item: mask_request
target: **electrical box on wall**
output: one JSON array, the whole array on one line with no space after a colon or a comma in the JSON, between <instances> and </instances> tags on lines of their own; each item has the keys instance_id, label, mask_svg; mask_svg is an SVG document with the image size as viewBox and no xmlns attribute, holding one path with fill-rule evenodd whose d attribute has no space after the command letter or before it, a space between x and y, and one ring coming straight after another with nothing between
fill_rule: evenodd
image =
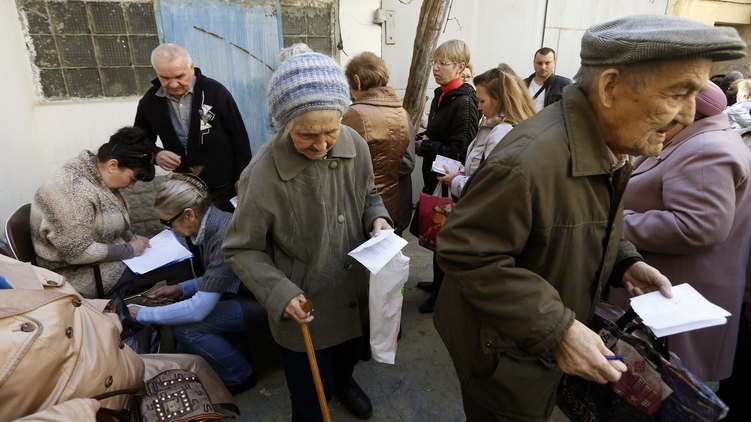
<instances>
[{"instance_id":1,"label":"electrical box on wall","mask_svg":"<svg viewBox=\"0 0 751 422\"><path fill-rule=\"evenodd\" d=\"M373 23L381 25L384 29L385 39L385 43L389 45L395 45L395 33L396 35L395 26L395 11L392 10L376 9Z\"/></svg>"}]
</instances>

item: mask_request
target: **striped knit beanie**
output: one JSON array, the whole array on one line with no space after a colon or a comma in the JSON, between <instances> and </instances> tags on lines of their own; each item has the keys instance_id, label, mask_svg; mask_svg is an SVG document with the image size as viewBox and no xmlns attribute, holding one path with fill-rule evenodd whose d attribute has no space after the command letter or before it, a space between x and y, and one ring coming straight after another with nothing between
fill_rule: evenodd
<instances>
[{"instance_id":1,"label":"striped knit beanie","mask_svg":"<svg viewBox=\"0 0 751 422\"><path fill-rule=\"evenodd\" d=\"M292 56L280 65L271 78L267 94L270 111L277 123L282 126L295 117L314 110L339 110L343 115L350 102L350 93L348 84L340 67L333 59L318 53L305 53Z\"/></svg>"}]
</instances>

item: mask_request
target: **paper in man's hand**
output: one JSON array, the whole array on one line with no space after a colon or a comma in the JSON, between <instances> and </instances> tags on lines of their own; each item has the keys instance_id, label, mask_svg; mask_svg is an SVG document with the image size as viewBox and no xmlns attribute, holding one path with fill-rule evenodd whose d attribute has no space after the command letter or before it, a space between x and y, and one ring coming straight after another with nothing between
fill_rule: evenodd
<instances>
[{"instance_id":1,"label":"paper in man's hand","mask_svg":"<svg viewBox=\"0 0 751 422\"><path fill-rule=\"evenodd\" d=\"M630 299L631 306L642 319L645 325L649 326L657 337L661 337L702 328L725 324L731 314L722 308L711 303L692 287L688 283L672 286L673 298L667 298L658 291L634 297Z\"/></svg>"}]
</instances>

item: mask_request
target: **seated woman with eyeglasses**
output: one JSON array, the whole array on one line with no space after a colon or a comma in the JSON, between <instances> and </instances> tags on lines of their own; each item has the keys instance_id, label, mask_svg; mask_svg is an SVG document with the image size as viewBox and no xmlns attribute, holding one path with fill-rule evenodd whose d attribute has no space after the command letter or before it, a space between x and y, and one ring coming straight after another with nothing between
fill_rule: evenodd
<instances>
[{"instance_id":1,"label":"seated woman with eyeglasses","mask_svg":"<svg viewBox=\"0 0 751 422\"><path fill-rule=\"evenodd\" d=\"M149 245L148 238L134 235L131 230L128 202L119 190L133 187L137 181L152 181L154 176L153 154L143 133L139 128L123 127L113 134L108 142L102 145L96 154L86 150L68 162L37 190L32 201L30 220L32 240L39 266L58 271L86 298L95 298L97 294L93 267L85 265L100 263L104 292L108 294L121 285L130 284L129 289L147 287L163 280L173 284L193 277L188 261L140 275L135 274L121 261L142 254ZM83 265L75 268L64 268L72 265Z\"/></svg>"},{"instance_id":2,"label":"seated woman with eyeglasses","mask_svg":"<svg viewBox=\"0 0 751 422\"><path fill-rule=\"evenodd\" d=\"M154 206L163 225L179 236L191 238L193 243L199 247L205 271L202 276L171 286L162 286L149 293L144 302L164 303L169 299L186 299L167 306L147 307L130 306L130 313L138 322L170 325L178 345L177 352L195 354L203 357L215 371L233 394L253 387L256 382L256 374L247 358L235 347L235 343L246 338L246 319L261 320L261 326L266 327L266 312L223 259L221 248L225 233L233 215L211 206L208 187L200 178L192 174L172 173L158 188Z\"/></svg>"}]
</instances>

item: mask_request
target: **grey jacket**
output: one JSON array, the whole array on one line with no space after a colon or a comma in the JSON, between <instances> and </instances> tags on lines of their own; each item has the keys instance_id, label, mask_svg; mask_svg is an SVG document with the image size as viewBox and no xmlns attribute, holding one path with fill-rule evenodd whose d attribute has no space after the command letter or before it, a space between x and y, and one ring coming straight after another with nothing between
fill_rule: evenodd
<instances>
[{"instance_id":1,"label":"grey jacket","mask_svg":"<svg viewBox=\"0 0 751 422\"><path fill-rule=\"evenodd\" d=\"M438 262L446 274L435 308L434 322L453 359L463 391L483 406L511 419L545 422L552 412L557 386L563 373L543 357L560 340L575 318L586 324L590 319L601 290L607 283L616 264L640 258L633 245L622 237L623 198L630 171L629 163L613 173L609 152L591 106L577 85L564 88L563 99L516 126L497 146L466 184L463 195L438 236Z\"/></svg>"},{"instance_id":2,"label":"grey jacket","mask_svg":"<svg viewBox=\"0 0 751 422\"><path fill-rule=\"evenodd\" d=\"M315 349L323 349L362 335L362 327L367 315L368 271L346 254L365 241L374 221L380 217L392 222L376 190L368 146L360 136L349 127L341 126L340 134L327 159L313 161L296 151L290 138L279 134L261 147L241 176L238 206L226 233L222 249L226 261L267 310L272 335L280 346L299 352L306 351L299 326L292 318L282 318L285 307L298 293L313 301L315 319L309 324Z\"/></svg>"}]
</instances>

